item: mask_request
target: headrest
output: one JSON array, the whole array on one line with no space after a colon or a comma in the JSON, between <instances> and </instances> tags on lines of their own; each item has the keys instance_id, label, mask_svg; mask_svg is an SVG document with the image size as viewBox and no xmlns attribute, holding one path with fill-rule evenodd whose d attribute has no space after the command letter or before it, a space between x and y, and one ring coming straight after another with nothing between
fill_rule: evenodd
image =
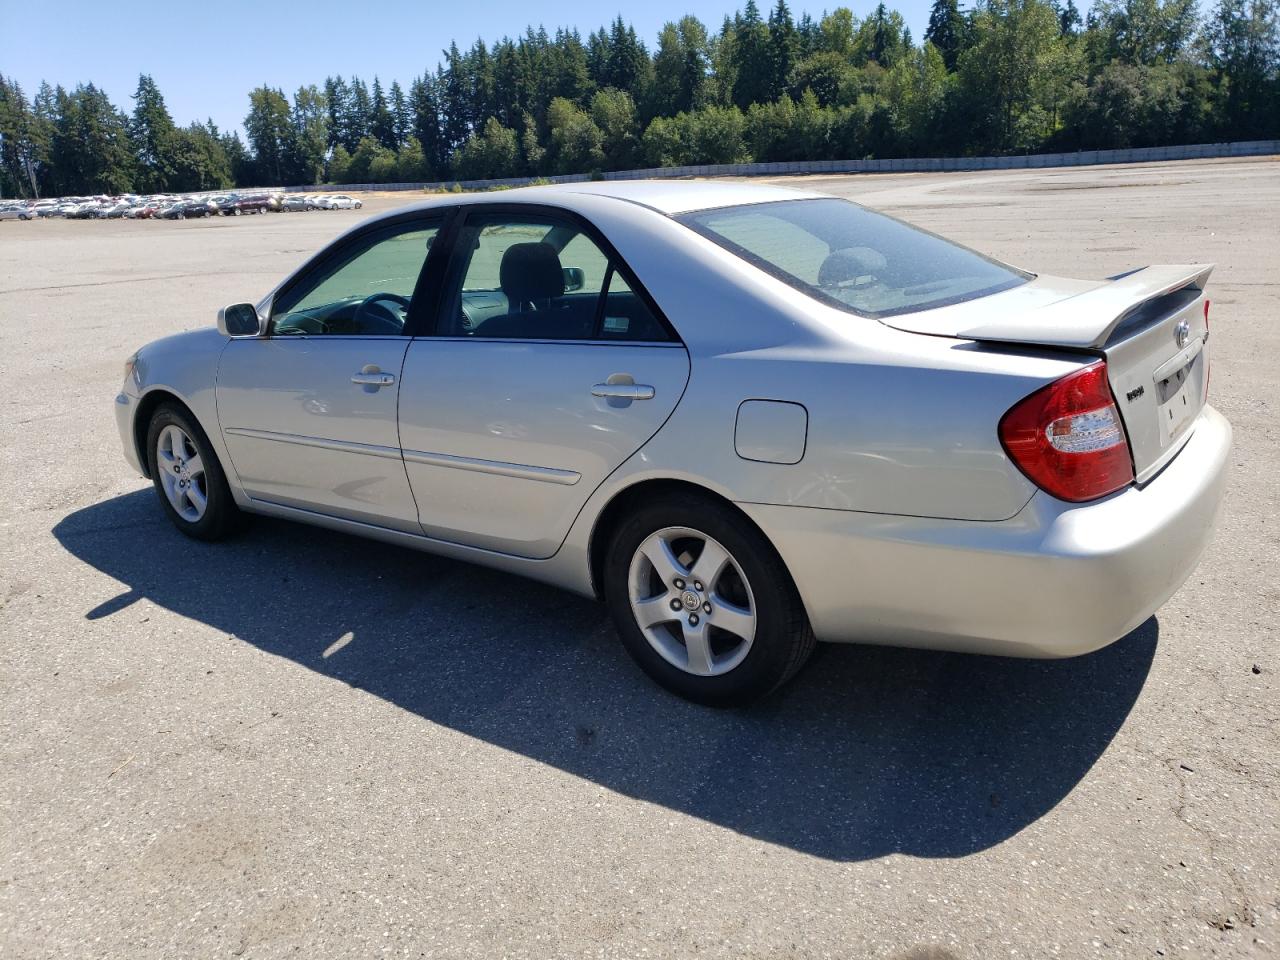
<instances>
[{"instance_id":1,"label":"headrest","mask_svg":"<svg viewBox=\"0 0 1280 960\"><path fill-rule=\"evenodd\" d=\"M819 271L818 282L819 286L834 286L855 281L863 277L873 276L882 272L887 265L886 259L880 252L868 247L859 246L835 250L823 262Z\"/></svg>"},{"instance_id":2,"label":"headrest","mask_svg":"<svg viewBox=\"0 0 1280 960\"><path fill-rule=\"evenodd\" d=\"M544 242L515 243L504 252L500 267L500 282L502 290L512 305L562 296L564 292L564 275L558 255L554 247Z\"/></svg>"}]
</instances>

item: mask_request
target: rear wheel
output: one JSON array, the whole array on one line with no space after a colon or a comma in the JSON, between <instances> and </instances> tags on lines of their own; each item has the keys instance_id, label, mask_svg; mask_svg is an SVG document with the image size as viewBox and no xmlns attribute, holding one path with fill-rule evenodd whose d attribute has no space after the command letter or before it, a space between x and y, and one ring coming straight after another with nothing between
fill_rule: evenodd
<instances>
[{"instance_id":1,"label":"rear wheel","mask_svg":"<svg viewBox=\"0 0 1280 960\"><path fill-rule=\"evenodd\" d=\"M746 705L764 696L796 674L816 645L798 594L779 556L765 538L732 509L710 498L691 494L674 496L643 507L621 523L613 536L604 569L605 596L622 641L636 662L659 684L687 699L714 706Z\"/></svg>"},{"instance_id":2,"label":"rear wheel","mask_svg":"<svg viewBox=\"0 0 1280 960\"><path fill-rule=\"evenodd\" d=\"M229 489L224 472L203 430L185 410L167 402L156 409L148 428L147 441L148 468L163 509L177 528L192 538L210 541L221 539L234 530L241 518Z\"/></svg>"}]
</instances>

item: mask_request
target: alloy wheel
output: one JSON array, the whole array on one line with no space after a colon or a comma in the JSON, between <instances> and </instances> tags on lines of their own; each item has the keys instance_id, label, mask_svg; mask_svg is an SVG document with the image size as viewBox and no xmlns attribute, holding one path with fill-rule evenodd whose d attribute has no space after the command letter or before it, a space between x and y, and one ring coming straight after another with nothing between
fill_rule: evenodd
<instances>
[{"instance_id":1,"label":"alloy wheel","mask_svg":"<svg viewBox=\"0 0 1280 960\"><path fill-rule=\"evenodd\" d=\"M695 676L716 676L729 672L742 663L754 642L756 631L756 607L751 588L738 563L720 543L705 534L687 527L665 527L648 536L636 549L629 568L628 595L633 616L647 641L668 663Z\"/></svg>"},{"instance_id":2,"label":"alloy wheel","mask_svg":"<svg viewBox=\"0 0 1280 960\"><path fill-rule=\"evenodd\" d=\"M161 431L157 439L156 466L165 496L177 514L184 520L195 523L203 517L208 505L208 490L205 469L198 450L187 433L177 426L170 424Z\"/></svg>"}]
</instances>

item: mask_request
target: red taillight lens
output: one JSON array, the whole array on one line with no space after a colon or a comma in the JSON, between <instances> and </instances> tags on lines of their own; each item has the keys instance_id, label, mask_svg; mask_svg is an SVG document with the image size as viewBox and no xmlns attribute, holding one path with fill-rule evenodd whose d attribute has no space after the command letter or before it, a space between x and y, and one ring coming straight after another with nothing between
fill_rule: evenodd
<instances>
[{"instance_id":1,"label":"red taillight lens","mask_svg":"<svg viewBox=\"0 0 1280 960\"><path fill-rule=\"evenodd\" d=\"M1073 503L1099 498L1132 483L1134 476L1126 434L1108 384L1105 361L1098 362L1045 386L1018 403L1001 418L998 434L1008 455L1035 484L1053 496Z\"/></svg>"}]
</instances>

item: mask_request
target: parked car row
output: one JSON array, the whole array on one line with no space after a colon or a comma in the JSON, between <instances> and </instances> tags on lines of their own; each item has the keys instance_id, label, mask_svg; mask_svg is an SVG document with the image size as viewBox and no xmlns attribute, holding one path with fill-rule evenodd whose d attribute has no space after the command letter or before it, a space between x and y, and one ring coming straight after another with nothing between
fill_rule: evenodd
<instances>
[{"instance_id":1,"label":"parked car row","mask_svg":"<svg viewBox=\"0 0 1280 960\"><path fill-rule=\"evenodd\" d=\"M71 197L26 201L20 200L0 201L0 220L30 220L53 217L69 219L180 219L282 212L362 208L362 201L345 194L285 193L277 192L234 192L198 195L138 195Z\"/></svg>"}]
</instances>

